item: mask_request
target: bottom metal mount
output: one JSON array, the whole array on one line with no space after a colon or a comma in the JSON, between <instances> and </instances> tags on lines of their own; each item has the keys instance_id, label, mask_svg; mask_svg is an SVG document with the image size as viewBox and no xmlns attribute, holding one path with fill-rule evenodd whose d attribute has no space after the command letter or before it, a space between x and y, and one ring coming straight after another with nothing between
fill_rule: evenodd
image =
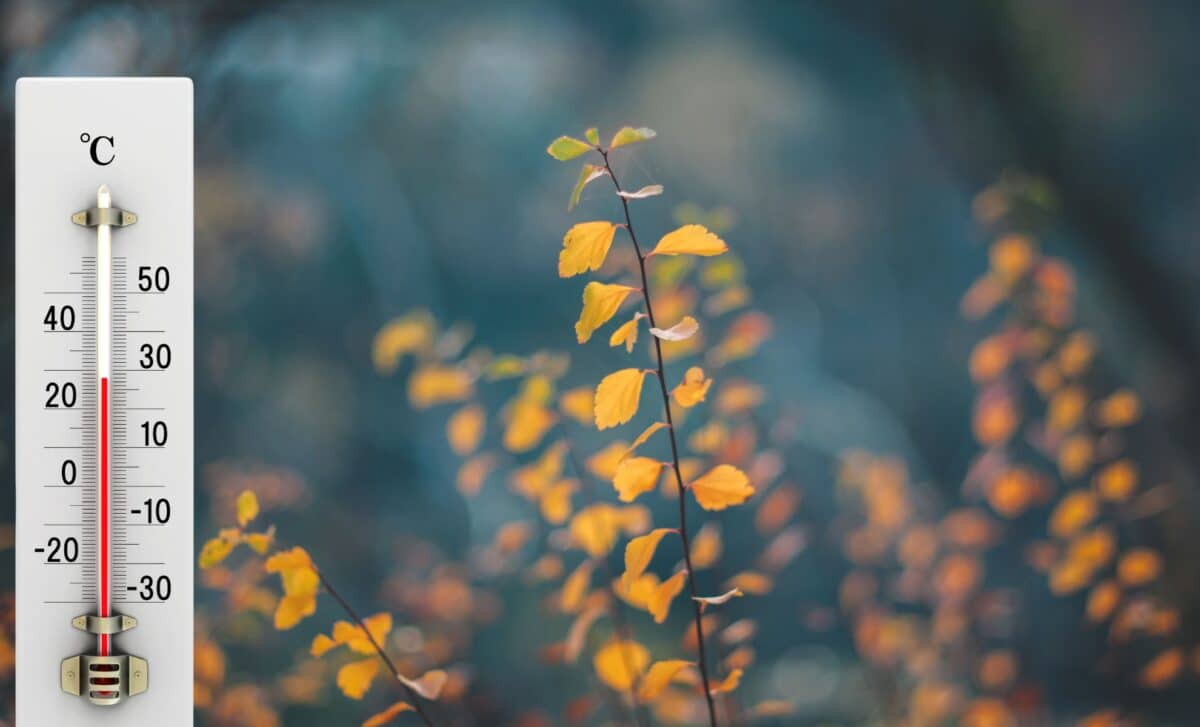
<instances>
[{"instance_id":1,"label":"bottom metal mount","mask_svg":"<svg viewBox=\"0 0 1200 727\"><path fill-rule=\"evenodd\" d=\"M111 706L117 704L127 697L140 694L148 690L148 665L145 659L129 655L107 656L81 655L64 659L61 665L61 683L63 691L75 696L82 696L98 706Z\"/></svg>"}]
</instances>

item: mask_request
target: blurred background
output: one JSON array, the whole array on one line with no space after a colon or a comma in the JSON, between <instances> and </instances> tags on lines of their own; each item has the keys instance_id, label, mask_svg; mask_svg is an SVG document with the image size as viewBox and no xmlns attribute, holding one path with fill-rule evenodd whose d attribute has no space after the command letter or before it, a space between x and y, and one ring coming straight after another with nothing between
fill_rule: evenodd
<instances>
[{"instance_id":1,"label":"blurred background","mask_svg":"<svg viewBox=\"0 0 1200 727\"><path fill-rule=\"evenodd\" d=\"M576 347L572 333L581 286L554 274L563 231L573 222L616 214L611 195L594 183L575 212L565 209L576 169L548 158L544 147L557 135L646 125L660 135L620 159L624 187L663 184L667 193L634 209L647 238L667 231L682 202L732 217L724 237L743 264L754 307L770 317L771 337L738 371L769 393L763 414L787 474L804 495L798 521L810 548L781 573L770 596L737 606L759 622L758 662L742 685L747 700L787 698L792 709L771 724L896 723L897 667L868 657L838 591L853 563L823 526L840 517L839 464L850 449L902 459L915 496L939 513L959 507L982 448L970 424L980 386L967 371L974 344L997 329L962 316L962 296L986 270L995 232L976 195L998 183L1034 188L1040 210L1026 232L1075 271L1077 323L1093 333L1104 391L1120 385L1140 395L1144 415L1125 446L1141 464L1144 485L1170 485L1152 516L1120 521L1121 534L1162 554L1161 590L1177 617L1146 657L1178 644L1184 657L1166 684L1148 683L1133 656L1109 657L1114 635L1084 618L1085 593L1056 594L1037 573L1005 577L1007 652L1018 656L1019 676L988 692L967 662L954 662L969 691L991 693L1025 724L1069 724L1109 707L1147 724L1189 724L1197 706L1192 664L1200 604L1195 576L1200 364L1200 158L1195 151L1200 109L1200 8L1184 3L1090 1L752 3L663 1L474 3L300 2L85 3L0 1L0 134L11 139L13 83L26 75L185 75L195 79L196 102L197 547L230 522L230 502L240 489L255 488L283 539L306 546L364 612L391 607L405 623L410 570L471 561L520 510L502 483L468 499L454 485L460 462L445 441L443 414L411 407L402 370L388 374L372 365L373 338L389 320L421 307L444 326L469 322L478 345L525 354L547 349L571 354L571 383L593 383L615 366L609 349ZM587 668L576 678L539 662L541 647L563 636L571 620L541 618L539 596L517 579L464 579L477 617L453 654L471 683L454 719L463 724L560 724L571 697L587 691ZM270 706L253 723L240 707L203 711L200 724L357 724L390 701L380 692L358 704L331 688L302 700L276 679L294 676L313 635L337 616L324 601L315 623L285 633L229 611L226 589L200 588L201 626L224 660L217 691L252 686L238 698ZM1021 545L989 563L989 574L1012 571L1045 531L1045 517L1005 522L1002 538ZM12 349L12 255L1 256L0 338ZM12 407L0 418L0 462L12 489ZM757 551L727 529L724 562L745 564ZM12 497L0 499L0 522L12 522ZM0 198L12 199L12 176L4 171ZM4 144L0 168L12 169L12 148ZM11 591L11 552L0 570ZM0 357L0 369L11 382L12 358Z\"/></svg>"}]
</instances>

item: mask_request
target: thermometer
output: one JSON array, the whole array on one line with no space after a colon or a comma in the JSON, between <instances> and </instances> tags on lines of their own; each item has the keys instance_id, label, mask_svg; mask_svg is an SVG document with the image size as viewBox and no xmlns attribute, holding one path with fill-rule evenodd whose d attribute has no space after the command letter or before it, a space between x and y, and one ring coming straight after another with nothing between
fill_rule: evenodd
<instances>
[{"instance_id":1,"label":"thermometer","mask_svg":"<svg viewBox=\"0 0 1200 727\"><path fill-rule=\"evenodd\" d=\"M16 91L15 320L16 358L16 714L18 724L75 727L193 724L193 180L192 85L188 79L94 79L20 79Z\"/></svg>"}]
</instances>

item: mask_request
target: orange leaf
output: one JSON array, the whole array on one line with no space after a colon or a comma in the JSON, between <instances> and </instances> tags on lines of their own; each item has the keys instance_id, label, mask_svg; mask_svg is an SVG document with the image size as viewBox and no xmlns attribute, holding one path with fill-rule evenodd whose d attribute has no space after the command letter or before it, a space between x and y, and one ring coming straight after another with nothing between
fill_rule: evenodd
<instances>
[{"instance_id":1,"label":"orange leaf","mask_svg":"<svg viewBox=\"0 0 1200 727\"><path fill-rule=\"evenodd\" d=\"M598 650L593 659L594 669L599 679L612 689L621 692L627 691L650 662L650 653L643 645L627 640L615 640Z\"/></svg>"},{"instance_id":2,"label":"orange leaf","mask_svg":"<svg viewBox=\"0 0 1200 727\"><path fill-rule=\"evenodd\" d=\"M734 669L728 674L722 682L714 686L710 689L710 693L714 695L731 692L737 689L740 683L743 672L741 669Z\"/></svg>"},{"instance_id":3,"label":"orange leaf","mask_svg":"<svg viewBox=\"0 0 1200 727\"><path fill-rule=\"evenodd\" d=\"M408 395L413 406L417 408L426 408L439 404L465 400L471 396L474 390L474 385L470 374L463 369L439 364L426 364L413 372L408 381Z\"/></svg>"},{"instance_id":4,"label":"orange leaf","mask_svg":"<svg viewBox=\"0 0 1200 727\"><path fill-rule=\"evenodd\" d=\"M597 428L603 430L625 423L637 413L644 377L647 372L641 369L627 368L610 374L601 381L596 390L594 415Z\"/></svg>"},{"instance_id":5,"label":"orange leaf","mask_svg":"<svg viewBox=\"0 0 1200 727\"><path fill-rule=\"evenodd\" d=\"M315 657L319 657L336 648L339 644L328 636L324 634L318 634L314 639L310 648L310 654Z\"/></svg>"},{"instance_id":6,"label":"orange leaf","mask_svg":"<svg viewBox=\"0 0 1200 727\"><path fill-rule=\"evenodd\" d=\"M657 698L679 673L686 668L693 666L692 662L681 660L667 660L653 663L641 681L637 697L640 702L650 702Z\"/></svg>"},{"instance_id":7,"label":"orange leaf","mask_svg":"<svg viewBox=\"0 0 1200 727\"><path fill-rule=\"evenodd\" d=\"M712 511L719 511L731 506L742 504L752 496L755 491L745 474L731 465L719 465L691 483L689 488L702 508Z\"/></svg>"},{"instance_id":8,"label":"orange leaf","mask_svg":"<svg viewBox=\"0 0 1200 727\"><path fill-rule=\"evenodd\" d=\"M570 530L574 543L594 558L605 557L615 544L620 531L621 516L615 507L603 503L586 507L575 515L570 524Z\"/></svg>"},{"instance_id":9,"label":"orange leaf","mask_svg":"<svg viewBox=\"0 0 1200 727\"><path fill-rule=\"evenodd\" d=\"M560 596L560 606L564 613L575 613L582 604L590 586L594 564L592 560L585 560L580 565L565 581Z\"/></svg>"},{"instance_id":10,"label":"orange leaf","mask_svg":"<svg viewBox=\"0 0 1200 727\"><path fill-rule=\"evenodd\" d=\"M690 408L705 400L712 383L712 379L706 379L703 369L699 367L690 367L686 372L682 382L672 390L672 394L679 405L685 408Z\"/></svg>"},{"instance_id":11,"label":"orange leaf","mask_svg":"<svg viewBox=\"0 0 1200 727\"><path fill-rule=\"evenodd\" d=\"M593 332L613 317L628 295L638 289L629 286L601 283L593 281L586 285L583 294L583 304L579 319L574 326L578 342L582 344L589 340Z\"/></svg>"},{"instance_id":12,"label":"orange leaf","mask_svg":"<svg viewBox=\"0 0 1200 727\"><path fill-rule=\"evenodd\" d=\"M461 408L451 416L447 423L447 437L453 451L460 456L470 455L478 446L483 436L486 420L486 415L482 406L478 404L470 404Z\"/></svg>"},{"instance_id":13,"label":"orange leaf","mask_svg":"<svg viewBox=\"0 0 1200 727\"><path fill-rule=\"evenodd\" d=\"M625 571L621 578L627 584L631 583L645 572L652 560L657 548L661 541L667 534L676 531L668 528L658 528L647 534L633 539L627 544L624 555Z\"/></svg>"},{"instance_id":14,"label":"orange leaf","mask_svg":"<svg viewBox=\"0 0 1200 727\"><path fill-rule=\"evenodd\" d=\"M639 447L647 441L653 434L662 429L667 428L667 424L660 421L652 424L645 429L633 442L625 451L624 456L629 456Z\"/></svg>"},{"instance_id":15,"label":"orange leaf","mask_svg":"<svg viewBox=\"0 0 1200 727\"><path fill-rule=\"evenodd\" d=\"M593 421L594 399L593 390L589 387L578 387L562 393L559 399L559 408L565 414L583 425L591 425Z\"/></svg>"},{"instance_id":16,"label":"orange leaf","mask_svg":"<svg viewBox=\"0 0 1200 727\"><path fill-rule=\"evenodd\" d=\"M619 499L623 502L633 502L640 495L655 489L664 464L657 460L645 457L635 457L623 460L618 466L612 483L619 494Z\"/></svg>"},{"instance_id":17,"label":"orange leaf","mask_svg":"<svg viewBox=\"0 0 1200 727\"><path fill-rule=\"evenodd\" d=\"M580 274L589 270L595 271L602 266L608 253L616 231L616 225L607 221L580 222L570 228L563 239L563 248L559 255L558 272L560 277L565 278Z\"/></svg>"},{"instance_id":18,"label":"orange leaf","mask_svg":"<svg viewBox=\"0 0 1200 727\"><path fill-rule=\"evenodd\" d=\"M740 590L758 596L765 595L771 591L774 584L770 577L754 571L744 571L727 580L727 585L735 590Z\"/></svg>"},{"instance_id":19,"label":"orange leaf","mask_svg":"<svg viewBox=\"0 0 1200 727\"><path fill-rule=\"evenodd\" d=\"M342 667L338 672L336 679L337 686L347 697L356 700L361 700L370 687L380 668L378 659L374 657L350 663Z\"/></svg>"},{"instance_id":20,"label":"orange leaf","mask_svg":"<svg viewBox=\"0 0 1200 727\"><path fill-rule=\"evenodd\" d=\"M1096 497L1091 492L1080 490L1069 493L1063 497L1053 511L1050 517L1049 528L1051 533L1059 537L1068 537L1086 526L1098 515L1099 509Z\"/></svg>"},{"instance_id":21,"label":"orange leaf","mask_svg":"<svg viewBox=\"0 0 1200 727\"><path fill-rule=\"evenodd\" d=\"M729 249L724 241L700 224L687 224L663 236L649 255L672 255L689 254L703 256L711 256L723 254Z\"/></svg>"},{"instance_id":22,"label":"orange leaf","mask_svg":"<svg viewBox=\"0 0 1200 727\"><path fill-rule=\"evenodd\" d=\"M362 727L381 727L392 721L400 714L407 711L414 711L414 708L406 702L401 701L395 703L382 712L376 714L363 722Z\"/></svg>"},{"instance_id":23,"label":"orange leaf","mask_svg":"<svg viewBox=\"0 0 1200 727\"><path fill-rule=\"evenodd\" d=\"M654 618L655 622L660 624L666 621L672 602L684 588L687 576L686 571L679 571L660 585L653 593L649 599L647 609Z\"/></svg>"},{"instance_id":24,"label":"orange leaf","mask_svg":"<svg viewBox=\"0 0 1200 727\"><path fill-rule=\"evenodd\" d=\"M693 568L698 570L710 567L717 562L721 554L723 547L721 535L719 528L715 523L705 523L692 539L691 546L691 560Z\"/></svg>"}]
</instances>

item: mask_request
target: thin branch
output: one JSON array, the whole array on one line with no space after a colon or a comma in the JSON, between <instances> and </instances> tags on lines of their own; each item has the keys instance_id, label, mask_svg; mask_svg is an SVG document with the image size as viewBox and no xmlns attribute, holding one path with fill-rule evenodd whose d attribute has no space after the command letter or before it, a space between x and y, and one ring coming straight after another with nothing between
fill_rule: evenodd
<instances>
[{"instance_id":1,"label":"thin branch","mask_svg":"<svg viewBox=\"0 0 1200 727\"><path fill-rule=\"evenodd\" d=\"M338 603L348 616L363 632L381 659L405 692L408 699L415 711L427 727L434 727L434 724L422 706L421 697L407 684L402 680L402 676L392 660L375 638L362 619L346 600L332 585L321 570L314 568L323 587Z\"/></svg>"},{"instance_id":2,"label":"thin branch","mask_svg":"<svg viewBox=\"0 0 1200 727\"><path fill-rule=\"evenodd\" d=\"M678 446L665 374L661 340L652 335L655 349L656 372L664 405L667 428L671 445L672 465L677 485L679 505L679 533L681 538L691 602L693 607L695 628L698 645L698 661L704 694L708 708L710 727L718 727L716 709L711 691L702 618L701 602L696 600L700 595L696 585L691 561L690 544L686 508L686 487L682 473ZM638 242L631 218L628 199L620 195L622 189L610 164L608 150L598 149L609 177L614 185L622 206L626 222L625 226L637 255L642 285L642 293L649 327L657 327L653 312L646 267L646 258Z\"/></svg>"}]
</instances>

